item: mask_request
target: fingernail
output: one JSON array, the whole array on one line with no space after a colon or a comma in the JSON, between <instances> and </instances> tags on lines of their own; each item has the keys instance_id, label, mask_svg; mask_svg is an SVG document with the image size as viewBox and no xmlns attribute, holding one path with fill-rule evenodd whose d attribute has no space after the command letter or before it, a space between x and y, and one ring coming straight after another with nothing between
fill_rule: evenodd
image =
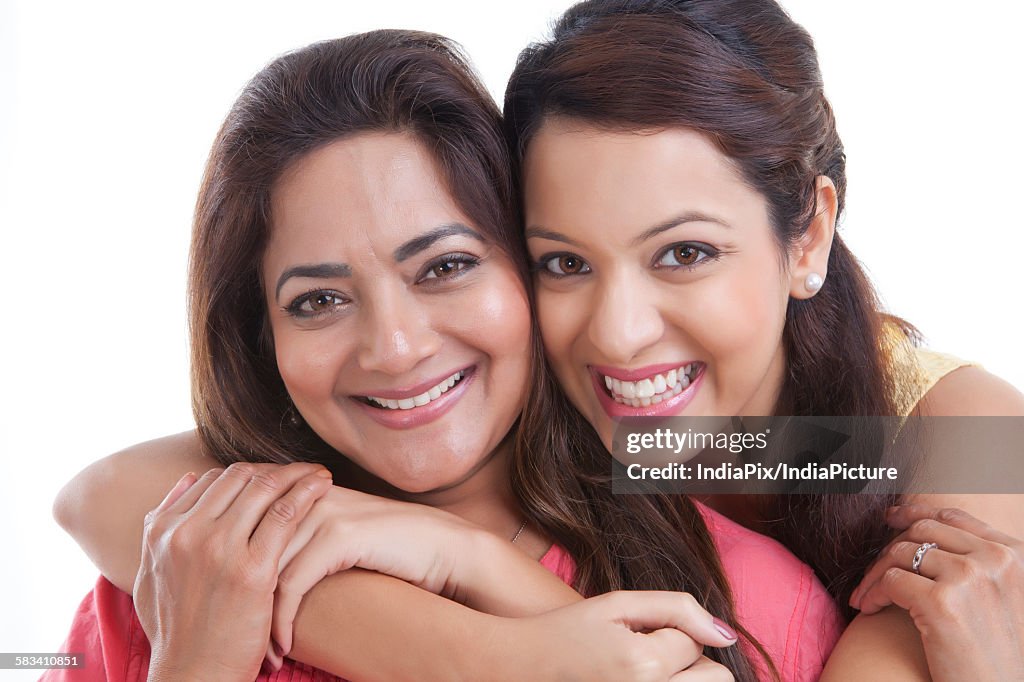
<instances>
[{"instance_id":1,"label":"fingernail","mask_svg":"<svg viewBox=\"0 0 1024 682\"><path fill-rule=\"evenodd\" d=\"M332 480L333 477L330 471L326 469L322 469L317 471L316 475L323 478Z\"/></svg>"},{"instance_id":2,"label":"fingernail","mask_svg":"<svg viewBox=\"0 0 1024 682\"><path fill-rule=\"evenodd\" d=\"M285 654L281 646L276 640L272 642L273 649L277 656L283 658Z\"/></svg>"},{"instance_id":3,"label":"fingernail","mask_svg":"<svg viewBox=\"0 0 1024 682\"><path fill-rule=\"evenodd\" d=\"M736 640L738 637L737 633L725 623L716 617L713 617L713 625L723 636L730 640Z\"/></svg>"},{"instance_id":4,"label":"fingernail","mask_svg":"<svg viewBox=\"0 0 1024 682\"><path fill-rule=\"evenodd\" d=\"M197 480L195 472L188 472L178 481L173 490L175 492L180 492L186 490L194 484L195 484Z\"/></svg>"}]
</instances>

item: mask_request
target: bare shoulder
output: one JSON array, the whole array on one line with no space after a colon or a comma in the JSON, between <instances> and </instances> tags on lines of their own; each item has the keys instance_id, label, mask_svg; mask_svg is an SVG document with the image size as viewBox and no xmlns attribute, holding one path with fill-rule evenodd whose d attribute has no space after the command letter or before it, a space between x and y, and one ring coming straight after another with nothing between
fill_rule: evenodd
<instances>
[{"instance_id":1,"label":"bare shoulder","mask_svg":"<svg viewBox=\"0 0 1024 682\"><path fill-rule=\"evenodd\" d=\"M1024 416L1024 394L1004 380L978 367L964 367L947 374L925 395L920 404L922 414L926 416L1011 417ZM1024 494L963 493L944 493L909 495L905 502L937 508L954 507L965 511L1004 533L1019 537L1024 533ZM937 454L941 447L931 451L931 456L942 462L949 462ZM1003 466L1011 466L1020 460L1001 460ZM955 457L962 455L962 450L949 455ZM950 439L950 443L957 443L956 439ZM1015 480L1013 473L1010 480Z\"/></svg>"},{"instance_id":2,"label":"bare shoulder","mask_svg":"<svg viewBox=\"0 0 1024 682\"><path fill-rule=\"evenodd\" d=\"M136 444L91 463L70 482L61 493L60 498L92 491L101 491L112 485L122 485L127 481L133 481L140 485L147 485L157 481L160 489L164 490L181 476L190 471L200 474L219 465L216 461L204 455L197 431L192 430Z\"/></svg>"},{"instance_id":3,"label":"bare shoulder","mask_svg":"<svg viewBox=\"0 0 1024 682\"><path fill-rule=\"evenodd\" d=\"M927 416L1024 416L1024 394L1004 380L978 367L963 367L947 374L923 397L920 403L921 413Z\"/></svg>"},{"instance_id":4,"label":"bare shoulder","mask_svg":"<svg viewBox=\"0 0 1024 682\"><path fill-rule=\"evenodd\" d=\"M124 458L168 458L210 462L211 468L217 465L214 461L203 454L201 439L195 429L135 444L115 453L111 457Z\"/></svg>"},{"instance_id":5,"label":"bare shoulder","mask_svg":"<svg viewBox=\"0 0 1024 682\"><path fill-rule=\"evenodd\" d=\"M196 431L189 431L137 444L91 463L63 487L54 502L53 515L60 525L74 535L80 528L80 520L98 517L117 519L123 517L136 521L135 516L125 516L126 499L138 500L141 511L137 516L140 521L143 513L156 505L177 480L190 471L200 474L217 466L217 462L203 454L200 440Z\"/></svg>"},{"instance_id":6,"label":"bare shoulder","mask_svg":"<svg viewBox=\"0 0 1024 682\"><path fill-rule=\"evenodd\" d=\"M926 682L930 677L919 633L905 610L890 607L872 616L858 615L847 627L827 662L820 682L857 682L870 679L881 679L906 682Z\"/></svg>"}]
</instances>

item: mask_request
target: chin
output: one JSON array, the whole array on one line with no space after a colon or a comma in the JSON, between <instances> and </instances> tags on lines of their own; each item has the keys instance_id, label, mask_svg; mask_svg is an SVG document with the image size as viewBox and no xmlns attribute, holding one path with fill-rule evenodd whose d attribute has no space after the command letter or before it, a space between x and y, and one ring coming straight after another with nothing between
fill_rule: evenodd
<instances>
[{"instance_id":1,"label":"chin","mask_svg":"<svg viewBox=\"0 0 1024 682\"><path fill-rule=\"evenodd\" d=\"M464 483L480 470L487 458L483 458L471 465L466 464L463 460L455 461L439 462L433 459L419 463L425 465L416 469L411 468L401 472L393 480L383 479L396 488L408 494L422 494L436 492L451 489Z\"/></svg>"}]
</instances>

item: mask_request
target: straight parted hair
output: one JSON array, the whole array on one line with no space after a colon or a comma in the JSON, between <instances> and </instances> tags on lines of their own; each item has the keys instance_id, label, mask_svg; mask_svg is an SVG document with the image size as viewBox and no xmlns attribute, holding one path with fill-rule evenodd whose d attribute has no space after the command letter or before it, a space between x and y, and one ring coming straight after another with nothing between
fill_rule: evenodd
<instances>
[{"instance_id":1,"label":"straight parted hair","mask_svg":"<svg viewBox=\"0 0 1024 682\"><path fill-rule=\"evenodd\" d=\"M682 126L706 134L735 164L745 181L765 198L780 252L799 242L816 213L816 178L827 175L835 185L841 214L846 194L845 153L823 85L812 38L773 0L589 0L571 7L557 22L551 39L523 50L505 93L505 126L518 168L534 135L548 118L561 117L608 130L643 133ZM838 233L833 240L825 286L811 299L789 301L782 340L788 369L776 414L803 416L879 416L900 414L900 391L908 382L889 355L893 333L916 340L916 331L901 320L885 315L861 266ZM796 495L765 497L760 512L767 521L762 528L814 568L849 619L848 597L887 536L883 510L897 500L891 495ZM624 553L637 558L633 570L655 576L670 562L682 563L680 536L699 546L705 533L685 498L629 501L631 505L665 507L664 521L635 542L613 514L606 519L615 529L600 529L621 539ZM591 428L577 434L551 432L551 452L565 451L561 438L597 440ZM585 459L595 444L572 447L589 472L607 471L607 464ZM609 499L605 481L586 481L582 496Z\"/></svg>"},{"instance_id":2,"label":"straight parted hair","mask_svg":"<svg viewBox=\"0 0 1024 682\"><path fill-rule=\"evenodd\" d=\"M190 258L189 291L193 410L204 449L224 464L240 460L286 463L299 460L323 462L342 483L348 463L295 415L276 365L259 265L273 224L269 199L275 182L300 157L333 141L369 131L412 134L433 157L456 203L488 238L511 256L528 287L530 275L522 240L511 162L498 109L456 46L438 35L404 31L377 31L311 45L276 59L250 81L230 111L213 144L197 203ZM565 547L577 563L577 588L588 595L615 589L686 589L718 617L735 623L731 600L713 544L693 505L679 505L667 498L614 499L605 484L608 456L601 444L585 437L589 427L565 401L545 365L536 326L531 344L533 393L517 426L510 478L526 517L541 531ZM729 666L740 680L755 680L749 661L736 647L706 650L708 656ZM681 541L677 528L688 528Z\"/></svg>"}]
</instances>

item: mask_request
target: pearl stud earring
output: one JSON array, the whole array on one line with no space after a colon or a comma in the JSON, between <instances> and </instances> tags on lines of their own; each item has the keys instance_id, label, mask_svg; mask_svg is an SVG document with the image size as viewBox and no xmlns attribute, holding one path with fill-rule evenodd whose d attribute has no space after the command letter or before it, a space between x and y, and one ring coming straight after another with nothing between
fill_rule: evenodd
<instances>
[{"instance_id":1,"label":"pearl stud earring","mask_svg":"<svg viewBox=\"0 0 1024 682\"><path fill-rule=\"evenodd\" d=\"M805 280L804 285L807 290L813 294L820 290L823 285L823 277L817 273L811 272L813 273L808 274Z\"/></svg>"}]
</instances>

